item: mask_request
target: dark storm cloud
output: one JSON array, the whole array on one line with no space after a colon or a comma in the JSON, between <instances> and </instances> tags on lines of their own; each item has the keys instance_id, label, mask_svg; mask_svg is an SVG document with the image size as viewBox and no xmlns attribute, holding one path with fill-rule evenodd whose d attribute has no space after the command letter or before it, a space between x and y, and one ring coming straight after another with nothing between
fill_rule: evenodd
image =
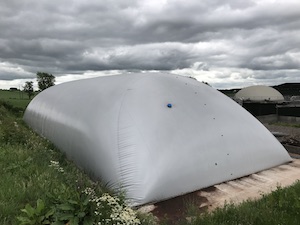
<instances>
[{"instance_id":1,"label":"dark storm cloud","mask_svg":"<svg viewBox=\"0 0 300 225\"><path fill-rule=\"evenodd\" d=\"M10 80L19 79L21 78L19 73L13 72L1 71L0 69L0 80Z\"/></svg>"},{"instance_id":2,"label":"dark storm cloud","mask_svg":"<svg viewBox=\"0 0 300 225\"><path fill-rule=\"evenodd\" d=\"M300 51L300 2L296 0L263 1L259 0L246 1L236 0L227 1L215 0L206 1L188 0L172 0L168 1L158 0L126 0L122 1L112 0L99 1L95 0L87 1L80 0L74 1L65 1L1 0L0 5L0 62L0 79L32 78L37 71L45 71L60 76L64 74L83 74L87 71L128 70L170 70L188 73L209 78L222 79L227 82L238 79L262 80L261 77L269 77L277 80L288 81L295 81L295 71L299 71L300 67L299 55Z\"/></svg>"}]
</instances>

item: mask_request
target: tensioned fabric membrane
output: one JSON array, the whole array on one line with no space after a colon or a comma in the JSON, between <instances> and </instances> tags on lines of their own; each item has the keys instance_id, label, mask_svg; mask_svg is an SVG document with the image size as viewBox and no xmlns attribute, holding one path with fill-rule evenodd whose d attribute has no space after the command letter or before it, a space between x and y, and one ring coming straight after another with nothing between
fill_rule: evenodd
<instances>
[{"instance_id":1,"label":"tensioned fabric membrane","mask_svg":"<svg viewBox=\"0 0 300 225\"><path fill-rule=\"evenodd\" d=\"M272 134L257 120L238 104L223 94L207 85L187 77L162 73L135 73L74 81L57 85L47 89L36 96L29 105L24 116L25 122L38 133L52 142L81 168L113 189L123 188L131 205L135 206L166 199L240 177L285 163L291 160L287 152Z\"/></svg>"}]
</instances>

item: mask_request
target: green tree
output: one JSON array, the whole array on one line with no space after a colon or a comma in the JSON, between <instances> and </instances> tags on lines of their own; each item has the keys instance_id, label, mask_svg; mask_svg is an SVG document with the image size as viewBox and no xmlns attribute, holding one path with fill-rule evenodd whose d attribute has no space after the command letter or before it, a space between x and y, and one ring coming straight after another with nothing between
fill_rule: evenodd
<instances>
[{"instance_id":1,"label":"green tree","mask_svg":"<svg viewBox=\"0 0 300 225\"><path fill-rule=\"evenodd\" d=\"M34 92L33 87L33 82L31 81L27 81L23 87L25 93L26 92L28 95L29 99L31 99L32 94L33 96L33 90Z\"/></svg>"},{"instance_id":2,"label":"green tree","mask_svg":"<svg viewBox=\"0 0 300 225\"><path fill-rule=\"evenodd\" d=\"M51 74L50 74L43 72L37 72L37 79L39 90L42 91L50 87L55 85L55 76L54 76Z\"/></svg>"}]
</instances>

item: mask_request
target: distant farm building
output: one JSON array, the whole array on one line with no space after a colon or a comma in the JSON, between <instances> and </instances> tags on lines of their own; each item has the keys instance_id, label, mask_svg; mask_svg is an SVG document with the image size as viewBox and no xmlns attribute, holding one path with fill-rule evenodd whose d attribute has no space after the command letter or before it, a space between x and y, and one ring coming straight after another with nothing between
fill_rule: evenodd
<instances>
[{"instance_id":1,"label":"distant farm building","mask_svg":"<svg viewBox=\"0 0 300 225\"><path fill-rule=\"evenodd\" d=\"M235 96L236 99L240 99L245 102L271 102L279 103L284 101L284 97L283 96L280 92L275 89L271 87L260 85L256 85L258 86L252 86L244 88L237 92Z\"/></svg>"},{"instance_id":2,"label":"distant farm building","mask_svg":"<svg viewBox=\"0 0 300 225\"><path fill-rule=\"evenodd\" d=\"M273 114L277 113L276 109L277 110L276 106L284 102L284 98L282 94L278 91L275 89L271 87L260 85L256 86L252 86L244 88L239 91L235 94L234 99L238 102L253 115L258 116Z\"/></svg>"},{"instance_id":3,"label":"distant farm building","mask_svg":"<svg viewBox=\"0 0 300 225\"><path fill-rule=\"evenodd\" d=\"M277 86L271 87L259 85L260 86L252 86L244 88L237 92L234 96L234 100L244 107L248 111L262 121L269 122L273 121L292 122L300 123L300 83L287 83Z\"/></svg>"}]
</instances>

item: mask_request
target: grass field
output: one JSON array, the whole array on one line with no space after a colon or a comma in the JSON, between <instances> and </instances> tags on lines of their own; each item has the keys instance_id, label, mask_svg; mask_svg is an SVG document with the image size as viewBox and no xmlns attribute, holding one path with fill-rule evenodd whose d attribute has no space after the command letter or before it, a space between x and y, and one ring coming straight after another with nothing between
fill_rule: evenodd
<instances>
[{"instance_id":1,"label":"grass field","mask_svg":"<svg viewBox=\"0 0 300 225\"><path fill-rule=\"evenodd\" d=\"M21 91L16 91L4 90L0 90L0 100L9 102L10 103L15 107L25 109L29 103L30 101L27 94Z\"/></svg>"},{"instance_id":2,"label":"grass field","mask_svg":"<svg viewBox=\"0 0 300 225\"><path fill-rule=\"evenodd\" d=\"M54 225L73 224L115 224L160 224L172 224L166 219L156 223L152 216L138 213L126 206L123 195L116 195L98 182L94 182L84 173L80 170L49 142L33 133L22 121L22 115L13 107L23 107L12 97L11 93L5 93L8 103L0 101L0 169L1 173L0 182L0 225L31 224L50 224ZM245 225L256 224L260 225L277 224L298 225L300 220L300 182L291 187L278 190L269 195L264 196L261 200L245 202L239 206L228 205L222 209L218 209L210 214L206 213L200 215L196 205L188 202L185 209L187 215L177 224L210 225ZM24 109L29 101L22 100ZM186 221L186 217L191 218Z\"/></svg>"}]
</instances>

